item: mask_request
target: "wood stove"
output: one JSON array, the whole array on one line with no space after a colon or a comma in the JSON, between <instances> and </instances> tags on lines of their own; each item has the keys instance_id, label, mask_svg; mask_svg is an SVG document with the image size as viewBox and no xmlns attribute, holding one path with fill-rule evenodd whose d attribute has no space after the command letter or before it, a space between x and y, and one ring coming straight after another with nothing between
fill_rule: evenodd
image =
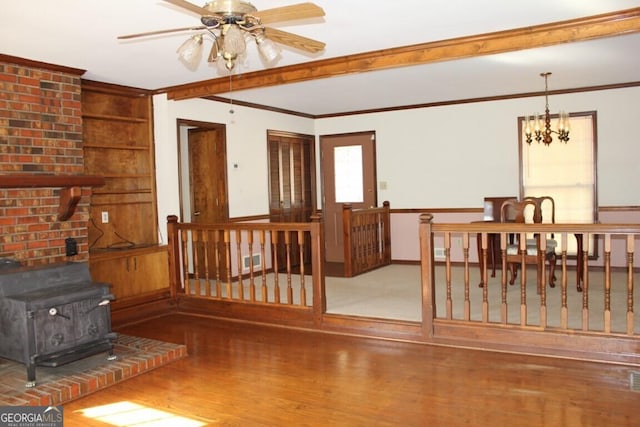
<instances>
[{"instance_id":1,"label":"wood stove","mask_svg":"<svg viewBox=\"0 0 640 427\"><path fill-rule=\"evenodd\" d=\"M24 363L27 371L27 387L34 387L36 378L36 365L54 367L102 352L107 352L110 360L115 359L112 345L117 335L111 331L111 317L109 304L114 298L107 283L92 282L87 262L70 262L36 267L1 266L0 271L0 357Z\"/></svg>"}]
</instances>

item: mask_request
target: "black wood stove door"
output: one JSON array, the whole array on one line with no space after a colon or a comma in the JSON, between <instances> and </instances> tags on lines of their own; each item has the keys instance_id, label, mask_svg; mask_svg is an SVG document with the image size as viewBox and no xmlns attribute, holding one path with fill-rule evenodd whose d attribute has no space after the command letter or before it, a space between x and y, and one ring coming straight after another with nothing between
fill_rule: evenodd
<instances>
[{"instance_id":1,"label":"black wood stove door","mask_svg":"<svg viewBox=\"0 0 640 427\"><path fill-rule=\"evenodd\" d=\"M99 339L110 332L110 315L104 312L110 309L108 305L104 306L98 305L104 297L98 296L94 298L90 298L41 309L35 310L33 322L35 341L35 354L47 354L61 351Z\"/></svg>"}]
</instances>

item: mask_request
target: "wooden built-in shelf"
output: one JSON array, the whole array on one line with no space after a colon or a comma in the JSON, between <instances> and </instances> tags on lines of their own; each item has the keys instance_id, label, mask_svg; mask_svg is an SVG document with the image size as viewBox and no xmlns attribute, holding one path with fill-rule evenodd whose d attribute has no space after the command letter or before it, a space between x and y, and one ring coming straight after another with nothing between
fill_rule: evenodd
<instances>
[{"instance_id":1,"label":"wooden built-in shelf","mask_svg":"<svg viewBox=\"0 0 640 427\"><path fill-rule=\"evenodd\" d=\"M59 175L37 174L10 174L6 175L0 175L0 188L42 188L57 187L61 188L60 193L60 203L58 211L58 220L65 221L69 219L74 213L77 205L81 197L81 187L97 187L105 184L104 177L95 175Z\"/></svg>"}]
</instances>

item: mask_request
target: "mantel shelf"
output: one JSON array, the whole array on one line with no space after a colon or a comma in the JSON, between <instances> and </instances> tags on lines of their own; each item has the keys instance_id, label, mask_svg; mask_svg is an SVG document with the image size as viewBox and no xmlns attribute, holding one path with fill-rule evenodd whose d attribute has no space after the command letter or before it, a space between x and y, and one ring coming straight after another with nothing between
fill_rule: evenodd
<instances>
[{"instance_id":1,"label":"mantel shelf","mask_svg":"<svg viewBox=\"0 0 640 427\"><path fill-rule=\"evenodd\" d=\"M0 188L22 188L45 187L69 187L80 186L93 187L105 185L104 177L95 175L64 175L42 174L6 174L0 176Z\"/></svg>"},{"instance_id":2,"label":"mantel shelf","mask_svg":"<svg viewBox=\"0 0 640 427\"><path fill-rule=\"evenodd\" d=\"M68 220L74 213L81 196L82 191L81 187L96 187L104 185L105 181L104 177L95 175L59 175L37 174L11 174L7 175L0 175L0 188L49 188L51 187L60 188L60 203L58 211L58 220L63 221Z\"/></svg>"}]
</instances>

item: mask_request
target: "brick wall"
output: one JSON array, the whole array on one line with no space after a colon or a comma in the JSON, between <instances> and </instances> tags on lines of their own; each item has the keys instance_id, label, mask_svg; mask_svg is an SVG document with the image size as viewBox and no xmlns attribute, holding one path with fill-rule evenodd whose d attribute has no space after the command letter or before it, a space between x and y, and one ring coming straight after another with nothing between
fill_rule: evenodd
<instances>
[{"instance_id":1,"label":"brick wall","mask_svg":"<svg viewBox=\"0 0 640 427\"><path fill-rule=\"evenodd\" d=\"M0 57L0 174L37 174L78 175L83 173L82 132L80 70L70 69L25 61L10 62ZM88 260L87 225L89 214L90 188L83 188L82 197L73 216L65 222L57 220L60 188L52 187L24 188L6 188L2 186L0 190L0 257L8 257L16 259L27 265L45 264L69 260ZM65 256L65 240L68 236L77 240L79 254L70 258Z\"/></svg>"}]
</instances>

